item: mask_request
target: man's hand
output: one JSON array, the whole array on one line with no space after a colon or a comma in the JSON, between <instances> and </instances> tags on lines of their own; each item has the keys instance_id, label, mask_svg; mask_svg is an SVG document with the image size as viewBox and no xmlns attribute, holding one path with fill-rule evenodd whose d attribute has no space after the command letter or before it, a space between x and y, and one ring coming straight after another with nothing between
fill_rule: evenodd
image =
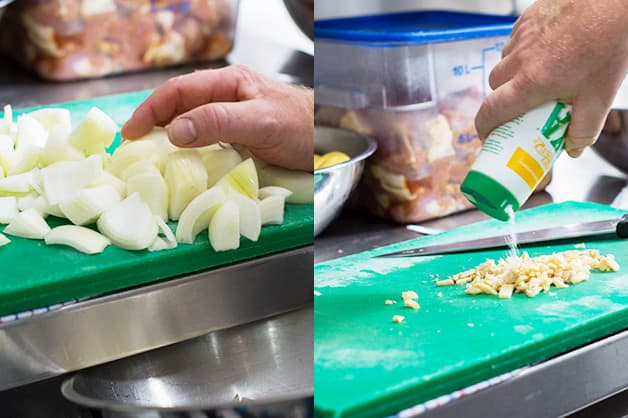
<instances>
[{"instance_id":1,"label":"man's hand","mask_svg":"<svg viewBox=\"0 0 628 418\"><path fill-rule=\"evenodd\" d=\"M476 117L476 125L480 138L485 139L491 131L500 125L532 109L553 100L573 105L571 122L567 134L565 146L567 153L573 157L579 156L585 148L596 141L617 91L625 77L628 69L628 3L624 0L538 0L527 9L516 23L511 36L502 53L502 60L490 73L489 84L495 90L487 98Z\"/></svg>"},{"instance_id":2,"label":"man's hand","mask_svg":"<svg viewBox=\"0 0 628 418\"><path fill-rule=\"evenodd\" d=\"M266 162L292 169L311 171L313 167L313 93L308 89L297 87L266 77L247 67L236 65L221 69L200 71L172 79L154 91L148 99L140 105L122 129L122 136L126 139L136 139L147 133L155 126L169 126L168 131L172 144L183 147L202 147L219 141L246 145L255 156Z\"/></svg>"}]
</instances>

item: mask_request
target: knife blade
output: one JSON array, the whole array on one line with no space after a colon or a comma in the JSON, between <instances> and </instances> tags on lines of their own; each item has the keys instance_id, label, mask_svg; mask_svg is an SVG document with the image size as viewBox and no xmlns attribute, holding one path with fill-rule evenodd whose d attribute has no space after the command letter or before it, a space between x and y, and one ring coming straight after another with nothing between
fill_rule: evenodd
<instances>
[{"instance_id":1,"label":"knife blade","mask_svg":"<svg viewBox=\"0 0 628 418\"><path fill-rule=\"evenodd\" d=\"M573 224L517 233L514 236L518 245L552 241L614 234L621 238L628 238L628 213L619 218L610 219L599 221ZM380 255L375 257L403 257L433 255L452 253L469 252L486 249L506 248L511 235L499 235L490 237L414 248Z\"/></svg>"}]
</instances>

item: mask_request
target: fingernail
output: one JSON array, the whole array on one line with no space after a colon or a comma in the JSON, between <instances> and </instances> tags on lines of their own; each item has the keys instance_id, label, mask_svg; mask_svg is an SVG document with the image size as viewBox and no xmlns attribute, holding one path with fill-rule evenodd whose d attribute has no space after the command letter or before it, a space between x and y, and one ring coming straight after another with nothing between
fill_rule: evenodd
<instances>
[{"instance_id":1,"label":"fingernail","mask_svg":"<svg viewBox=\"0 0 628 418\"><path fill-rule=\"evenodd\" d=\"M195 141L197 136L195 128L191 120L183 118L184 119L178 119L175 121L170 129L171 136L171 140L177 145L186 145L191 143Z\"/></svg>"},{"instance_id":2,"label":"fingernail","mask_svg":"<svg viewBox=\"0 0 628 418\"><path fill-rule=\"evenodd\" d=\"M578 147L580 148L575 148L567 151L568 155L569 155L573 158L576 158L580 156L584 151L586 147Z\"/></svg>"}]
</instances>

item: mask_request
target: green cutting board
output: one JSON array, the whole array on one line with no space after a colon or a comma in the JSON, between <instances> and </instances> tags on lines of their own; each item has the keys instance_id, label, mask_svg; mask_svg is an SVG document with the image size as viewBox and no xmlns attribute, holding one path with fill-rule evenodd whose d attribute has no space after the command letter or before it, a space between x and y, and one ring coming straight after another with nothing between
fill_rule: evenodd
<instances>
[{"instance_id":1,"label":"green cutting board","mask_svg":"<svg viewBox=\"0 0 628 418\"><path fill-rule=\"evenodd\" d=\"M285 219L282 225L264 226L258 242L252 242L242 237L240 249L216 253L212 250L208 242L207 234L200 234L193 245L179 245L176 249L151 253L147 251L128 251L112 246L107 247L100 255L84 255L71 248L59 246L47 246L41 241L10 237L12 243L0 248L0 316L37 308L78 298L101 294L217 267L307 245L313 244L313 205L286 205ZM148 95L149 91L138 92L47 106L68 108L72 113L72 120L76 124L93 106L97 106L108 114L121 126L128 119L134 110ZM48 222L52 226L68 222L49 217ZM38 108L21 109L17 114L39 109ZM120 141L119 135L111 149L116 147ZM171 222L173 229L177 225Z\"/></svg>"},{"instance_id":2,"label":"green cutting board","mask_svg":"<svg viewBox=\"0 0 628 418\"><path fill-rule=\"evenodd\" d=\"M437 235L413 240L315 265L315 396L316 417L373 417L384 416L526 365L540 361L628 327L628 241L613 239L587 242L586 247L615 255L622 269L615 273L593 273L589 281L563 289L555 289L531 299L517 293L509 301L486 295L474 296L465 295L463 287L437 287L433 281L473 267L488 259L507 255L505 250L408 258L373 258L374 255L413 247L502 234L509 230L507 224L492 220L463 227ZM604 205L571 202L544 206L517 213L516 230L521 231L558 225L618 217L622 212ZM527 248L531 256L573 249L576 242ZM404 290L415 290L419 295L420 311L404 308L400 296ZM393 314L405 315L406 319L401 325L391 322ZM384 305L386 299L396 299L397 305Z\"/></svg>"}]
</instances>

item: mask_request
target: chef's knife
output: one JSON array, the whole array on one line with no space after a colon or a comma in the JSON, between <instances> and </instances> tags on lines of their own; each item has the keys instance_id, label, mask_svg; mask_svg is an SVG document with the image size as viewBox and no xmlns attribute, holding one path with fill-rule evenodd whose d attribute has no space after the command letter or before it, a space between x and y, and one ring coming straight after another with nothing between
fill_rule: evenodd
<instances>
[{"instance_id":1,"label":"chef's knife","mask_svg":"<svg viewBox=\"0 0 628 418\"><path fill-rule=\"evenodd\" d=\"M628 213L619 218L585 223L581 223L517 233L515 233L516 244L525 244L605 235L614 234L621 238L628 238ZM452 243L420 247L380 255L376 257L404 257L466 252L488 249L507 247L510 239L510 234L456 242Z\"/></svg>"}]
</instances>

